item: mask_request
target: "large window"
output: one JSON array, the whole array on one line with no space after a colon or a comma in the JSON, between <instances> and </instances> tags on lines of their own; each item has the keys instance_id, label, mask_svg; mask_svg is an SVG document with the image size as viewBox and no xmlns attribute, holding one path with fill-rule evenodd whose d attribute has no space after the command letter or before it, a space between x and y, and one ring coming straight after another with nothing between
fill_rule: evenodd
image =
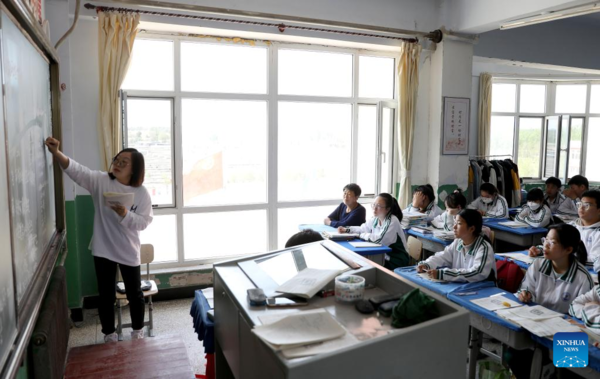
<instances>
[{"instance_id":1,"label":"large window","mask_svg":"<svg viewBox=\"0 0 600 379\"><path fill-rule=\"evenodd\" d=\"M367 206L378 192L393 190L393 157L396 119L395 94L395 56L388 53L285 44L241 43L202 39L145 35L135 41L131 66L123 85L124 145L142 150L146 160L146 185L152 197L155 216L154 222L141 236L143 242L155 245L155 261L163 267L211 262L228 257L281 248L301 223L321 223L340 202L343 187L350 182L357 182L364 190L360 201Z\"/></svg>"},{"instance_id":2,"label":"large window","mask_svg":"<svg viewBox=\"0 0 600 379\"><path fill-rule=\"evenodd\" d=\"M590 180L600 180L600 174L592 164L585 164L597 158L594 149L586 148L586 141L592 141L598 132L596 126L600 117L600 85L593 82L555 82L512 80L498 80L493 83L492 92L492 105L490 155L512 156L519 166L521 178L545 178L551 176L556 176L564 180L578 174L586 175Z\"/></svg>"}]
</instances>

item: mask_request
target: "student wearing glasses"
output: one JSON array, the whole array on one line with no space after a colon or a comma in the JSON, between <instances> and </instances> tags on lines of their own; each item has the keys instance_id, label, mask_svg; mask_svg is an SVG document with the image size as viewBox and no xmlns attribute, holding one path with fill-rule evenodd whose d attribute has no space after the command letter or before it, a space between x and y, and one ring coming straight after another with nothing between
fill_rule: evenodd
<instances>
[{"instance_id":1,"label":"student wearing glasses","mask_svg":"<svg viewBox=\"0 0 600 379\"><path fill-rule=\"evenodd\" d=\"M87 190L92 196L95 212L91 250L94 257L95 270L99 294L99 315L105 342L116 342L118 337L115 331L114 308L117 264L123 278L130 309L133 330L131 334L132 339L141 339L144 335L143 331L145 307L143 293L141 289L140 264L140 231L146 229L153 219L153 215L151 197L143 184L145 173L144 156L135 149L125 149L115 156L108 173L89 169L63 154L59 149L59 141L49 136L45 142L46 146L65 173L77 184ZM109 207L104 204L104 192L134 193L134 202L130 209L117 205Z\"/></svg>"},{"instance_id":2,"label":"student wearing glasses","mask_svg":"<svg viewBox=\"0 0 600 379\"><path fill-rule=\"evenodd\" d=\"M359 233L361 239L390 247L393 250L388 254L386 254L384 267L390 270L400 267L404 267L409 265L409 257L405 235L400 223L402 219L402 212L398 204L397 200L387 193L380 193L372 205L373 212L374 216L369 220L360 226L338 227L339 233Z\"/></svg>"},{"instance_id":3,"label":"student wearing glasses","mask_svg":"<svg viewBox=\"0 0 600 379\"><path fill-rule=\"evenodd\" d=\"M548 235L543 240L543 259L536 259L528 269L519 290L515 295L524 303L533 302L558 312L567 313L572 302L581 295L588 293L594 286L592 277L582 263L586 262L587 254L586 249L581 240L579 231L574 226L565 224L550 225ZM509 348L507 360L512 371L517 378L529 378L533 351L529 350L517 351ZM547 352L542 356L547 357Z\"/></svg>"},{"instance_id":4,"label":"student wearing glasses","mask_svg":"<svg viewBox=\"0 0 600 379\"><path fill-rule=\"evenodd\" d=\"M366 218L366 210L362 205L357 202L361 194L361 188L356 184L352 183L345 186L343 190L343 201L328 217L324 219L324 224L334 227L345 226L359 226L365 222Z\"/></svg>"},{"instance_id":5,"label":"student wearing glasses","mask_svg":"<svg viewBox=\"0 0 600 379\"><path fill-rule=\"evenodd\" d=\"M595 272L600 271L600 210L598 206L600 203L600 191L596 190L592 190L583 193L581 201L577 203L579 218L569 223L576 228L579 232L587 253L587 259L585 263L588 266L593 266ZM542 247L532 247L529 251L529 256L537 256L542 254Z\"/></svg>"},{"instance_id":6,"label":"student wearing glasses","mask_svg":"<svg viewBox=\"0 0 600 379\"><path fill-rule=\"evenodd\" d=\"M578 212L577 204L580 200L584 192L589 191L589 183L588 179L580 175L575 175L569 180L568 184L569 188L564 190L562 193L566 198L559 206L556 212L557 216L569 219L577 218Z\"/></svg>"}]
</instances>

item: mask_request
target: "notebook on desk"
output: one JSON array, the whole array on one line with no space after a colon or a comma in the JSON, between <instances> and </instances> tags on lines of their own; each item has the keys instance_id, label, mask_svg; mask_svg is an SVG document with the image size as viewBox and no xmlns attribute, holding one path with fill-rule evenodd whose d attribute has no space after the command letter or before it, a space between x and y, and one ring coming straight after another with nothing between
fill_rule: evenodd
<instances>
[{"instance_id":1,"label":"notebook on desk","mask_svg":"<svg viewBox=\"0 0 600 379\"><path fill-rule=\"evenodd\" d=\"M508 221L504 222L499 222L498 225L500 225L512 228L525 228L529 227L529 225L525 223L517 221Z\"/></svg>"}]
</instances>

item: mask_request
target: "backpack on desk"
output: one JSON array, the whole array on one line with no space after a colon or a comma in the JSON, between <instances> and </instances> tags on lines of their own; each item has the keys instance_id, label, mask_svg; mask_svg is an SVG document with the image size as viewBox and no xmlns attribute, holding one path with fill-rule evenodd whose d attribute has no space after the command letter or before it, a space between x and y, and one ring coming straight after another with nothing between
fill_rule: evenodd
<instances>
[{"instance_id":1,"label":"backpack on desk","mask_svg":"<svg viewBox=\"0 0 600 379\"><path fill-rule=\"evenodd\" d=\"M525 274L521 268L515 263L511 261L506 260L502 261L496 261L497 275L497 283L498 287L509 292L514 293L518 290L523 279Z\"/></svg>"}]
</instances>

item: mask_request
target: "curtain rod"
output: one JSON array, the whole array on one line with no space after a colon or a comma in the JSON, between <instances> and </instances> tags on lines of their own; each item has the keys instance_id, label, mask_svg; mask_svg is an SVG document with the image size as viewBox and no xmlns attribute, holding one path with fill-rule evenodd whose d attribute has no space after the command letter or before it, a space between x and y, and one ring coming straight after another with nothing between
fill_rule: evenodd
<instances>
[{"instance_id":1,"label":"curtain rod","mask_svg":"<svg viewBox=\"0 0 600 379\"><path fill-rule=\"evenodd\" d=\"M222 15L279 20L283 22L277 23L272 23L257 21L239 20L208 16L181 14L158 11L141 10L118 7L97 6L88 3L83 6L87 9L91 9L97 12L128 12L149 15L191 19L229 23L275 27L282 33L287 29L294 29L357 36L397 40L401 40L414 43L418 42L418 37L424 37L435 43L440 43L444 35L440 29L428 33L349 23L313 19L290 16L283 16L256 12L234 11L226 9L206 7L186 4L174 4L151 0L119 1L131 5L146 6L165 9L172 9L182 11L191 11ZM344 31L305 26L289 25L284 24L283 21L325 26L333 26L362 31ZM380 32L415 37L410 38L377 34L371 32Z\"/></svg>"}]
</instances>

